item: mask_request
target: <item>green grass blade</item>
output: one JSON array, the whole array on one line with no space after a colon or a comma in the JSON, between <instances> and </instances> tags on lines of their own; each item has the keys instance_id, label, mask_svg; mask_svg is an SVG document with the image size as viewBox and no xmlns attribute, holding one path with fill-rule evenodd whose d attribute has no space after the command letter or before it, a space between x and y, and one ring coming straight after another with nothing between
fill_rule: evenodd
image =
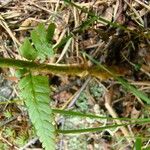
<instances>
[{"instance_id":1,"label":"green grass blade","mask_svg":"<svg viewBox=\"0 0 150 150\"><path fill-rule=\"evenodd\" d=\"M101 131L106 129L115 128L120 126L124 126L127 124L123 124L119 125L111 125L97 128L92 128L80 129L66 130L57 130L58 133L69 134L85 133L90 132L96 132Z\"/></svg>"},{"instance_id":2,"label":"green grass blade","mask_svg":"<svg viewBox=\"0 0 150 150\"><path fill-rule=\"evenodd\" d=\"M74 35L70 34L69 35L61 39L63 40L59 41L61 42L52 48L55 49L63 47L67 42L67 41Z\"/></svg>"},{"instance_id":3,"label":"green grass blade","mask_svg":"<svg viewBox=\"0 0 150 150\"><path fill-rule=\"evenodd\" d=\"M98 19L94 16L92 16L92 17L83 22L82 23L79 27L77 27L76 31L75 31L72 33L81 32L83 31L89 27L91 27L89 26L97 20Z\"/></svg>"},{"instance_id":4,"label":"green grass blade","mask_svg":"<svg viewBox=\"0 0 150 150\"><path fill-rule=\"evenodd\" d=\"M135 145L135 150L142 150L142 139L140 138L136 138Z\"/></svg>"},{"instance_id":5,"label":"green grass blade","mask_svg":"<svg viewBox=\"0 0 150 150\"><path fill-rule=\"evenodd\" d=\"M144 92L140 91L135 87L132 85L127 81L123 78L119 77L116 78L122 86L130 92L132 92L133 95L139 98L144 101L148 104L150 104L150 99Z\"/></svg>"},{"instance_id":6,"label":"green grass blade","mask_svg":"<svg viewBox=\"0 0 150 150\"><path fill-rule=\"evenodd\" d=\"M105 116L107 117L92 114L86 113L77 112L69 110L64 110L56 109L52 109L53 113L58 113L64 115L78 117L84 117L82 118L86 117L94 119L102 119L115 120L119 120L134 121L147 121L148 122L149 121L150 123L150 119L146 118L147 119L137 118L139 119L131 118L113 118L109 117Z\"/></svg>"},{"instance_id":7,"label":"green grass blade","mask_svg":"<svg viewBox=\"0 0 150 150\"><path fill-rule=\"evenodd\" d=\"M135 124L135 122L133 123L119 124L112 125L102 126L104 127L92 128L80 129L66 130L57 130L58 133L69 134L85 133L90 132L96 132L101 131L106 129L115 128L117 127L130 125ZM136 124L142 124L149 123L149 121L138 121L140 122L136 122Z\"/></svg>"}]
</instances>

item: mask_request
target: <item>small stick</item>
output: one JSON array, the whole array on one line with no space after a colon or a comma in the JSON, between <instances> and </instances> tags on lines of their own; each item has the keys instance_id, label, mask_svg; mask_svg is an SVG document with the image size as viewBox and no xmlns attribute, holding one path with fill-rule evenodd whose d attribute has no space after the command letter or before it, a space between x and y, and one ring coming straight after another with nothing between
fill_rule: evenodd
<instances>
[{"instance_id":1,"label":"small stick","mask_svg":"<svg viewBox=\"0 0 150 150\"><path fill-rule=\"evenodd\" d=\"M109 113L113 118L118 118L118 116L112 107L110 103L111 103L111 96L110 92L111 91L105 93L105 106ZM122 126L120 127L119 127L122 132L126 138L130 145L133 141L134 140L132 140L129 138L127 138L131 136L130 135L126 127ZM121 124L122 124L120 120L115 120L118 125Z\"/></svg>"},{"instance_id":2,"label":"small stick","mask_svg":"<svg viewBox=\"0 0 150 150\"><path fill-rule=\"evenodd\" d=\"M32 139L22 147L18 150L24 150L29 147L29 146L34 144L38 139L36 136L34 139Z\"/></svg>"},{"instance_id":3,"label":"small stick","mask_svg":"<svg viewBox=\"0 0 150 150\"><path fill-rule=\"evenodd\" d=\"M68 108L71 108L75 103L79 97L82 91L84 90L91 79L91 77L88 77L85 82L75 95L72 100L68 106Z\"/></svg>"}]
</instances>

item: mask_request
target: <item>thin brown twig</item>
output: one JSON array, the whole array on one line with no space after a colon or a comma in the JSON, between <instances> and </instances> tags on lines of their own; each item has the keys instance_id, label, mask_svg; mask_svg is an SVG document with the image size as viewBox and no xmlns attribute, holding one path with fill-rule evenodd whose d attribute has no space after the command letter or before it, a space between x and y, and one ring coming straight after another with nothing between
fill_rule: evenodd
<instances>
[{"instance_id":1,"label":"thin brown twig","mask_svg":"<svg viewBox=\"0 0 150 150\"><path fill-rule=\"evenodd\" d=\"M105 100L105 106L109 113L113 118L118 118L118 116L114 110L111 105L111 98L112 100L111 95L109 90L108 92L106 92L104 96ZM120 127L119 127L122 132L123 133L125 137L131 137L129 132L126 127L122 126ZM135 140L127 138L127 140L129 143L130 144ZM115 120L118 125L121 124L123 123L119 120Z\"/></svg>"}]
</instances>

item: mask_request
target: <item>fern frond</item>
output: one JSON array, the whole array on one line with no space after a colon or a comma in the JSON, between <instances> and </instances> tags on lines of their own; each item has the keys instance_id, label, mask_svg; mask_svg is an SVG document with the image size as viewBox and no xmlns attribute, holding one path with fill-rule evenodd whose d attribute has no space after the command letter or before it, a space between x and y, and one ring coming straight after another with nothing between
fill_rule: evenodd
<instances>
[{"instance_id":1,"label":"fern frond","mask_svg":"<svg viewBox=\"0 0 150 150\"><path fill-rule=\"evenodd\" d=\"M52 45L51 45L49 41L48 43L47 36L47 32L45 27L44 24L40 24L32 31L31 32L31 38L34 45L37 51L38 55L39 58L43 60L45 60L46 57L49 56L47 57L53 56L54 52L53 51Z\"/></svg>"},{"instance_id":2,"label":"fern frond","mask_svg":"<svg viewBox=\"0 0 150 150\"><path fill-rule=\"evenodd\" d=\"M50 90L48 84L48 78L43 76L33 76L30 74L25 77L21 79L19 83L20 95L24 100L28 110L29 116L36 130L36 132L39 137L39 138L42 143L43 147L47 150L54 150L55 148L55 128L53 124L54 122L54 118L52 112L52 111L49 106L49 96Z\"/></svg>"}]
</instances>

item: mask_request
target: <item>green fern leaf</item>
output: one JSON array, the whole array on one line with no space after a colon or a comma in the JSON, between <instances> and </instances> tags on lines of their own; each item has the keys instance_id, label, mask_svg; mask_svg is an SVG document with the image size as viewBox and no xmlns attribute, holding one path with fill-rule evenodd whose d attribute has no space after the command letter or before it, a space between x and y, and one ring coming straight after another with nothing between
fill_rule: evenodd
<instances>
[{"instance_id":1,"label":"green fern leaf","mask_svg":"<svg viewBox=\"0 0 150 150\"><path fill-rule=\"evenodd\" d=\"M46 37L47 41L52 43L53 38L56 26L54 23L50 23L52 24L49 24L47 31Z\"/></svg>"},{"instance_id":2,"label":"green fern leaf","mask_svg":"<svg viewBox=\"0 0 150 150\"><path fill-rule=\"evenodd\" d=\"M48 41L47 38L47 32L45 28L44 24L40 24L32 31L31 32L31 38L34 45L38 53L38 55L41 60L45 60L46 57L49 57L53 55L54 54L52 46Z\"/></svg>"},{"instance_id":3,"label":"green fern leaf","mask_svg":"<svg viewBox=\"0 0 150 150\"><path fill-rule=\"evenodd\" d=\"M29 60L35 60L37 56L37 52L36 51L32 46L28 38L25 38L24 42L20 48L19 50L20 50L21 55L25 58Z\"/></svg>"},{"instance_id":4,"label":"green fern leaf","mask_svg":"<svg viewBox=\"0 0 150 150\"><path fill-rule=\"evenodd\" d=\"M42 143L43 147L47 150L54 150L55 148L55 128L53 124L54 122L54 118L52 112L52 111L49 106L49 94L50 92L48 84L48 79L47 77L39 76L33 76L30 74L25 77L21 79L19 83L20 95L24 100L28 110L29 116L36 130L37 135L38 135L40 140Z\"/></svg>"}]
</instances>

